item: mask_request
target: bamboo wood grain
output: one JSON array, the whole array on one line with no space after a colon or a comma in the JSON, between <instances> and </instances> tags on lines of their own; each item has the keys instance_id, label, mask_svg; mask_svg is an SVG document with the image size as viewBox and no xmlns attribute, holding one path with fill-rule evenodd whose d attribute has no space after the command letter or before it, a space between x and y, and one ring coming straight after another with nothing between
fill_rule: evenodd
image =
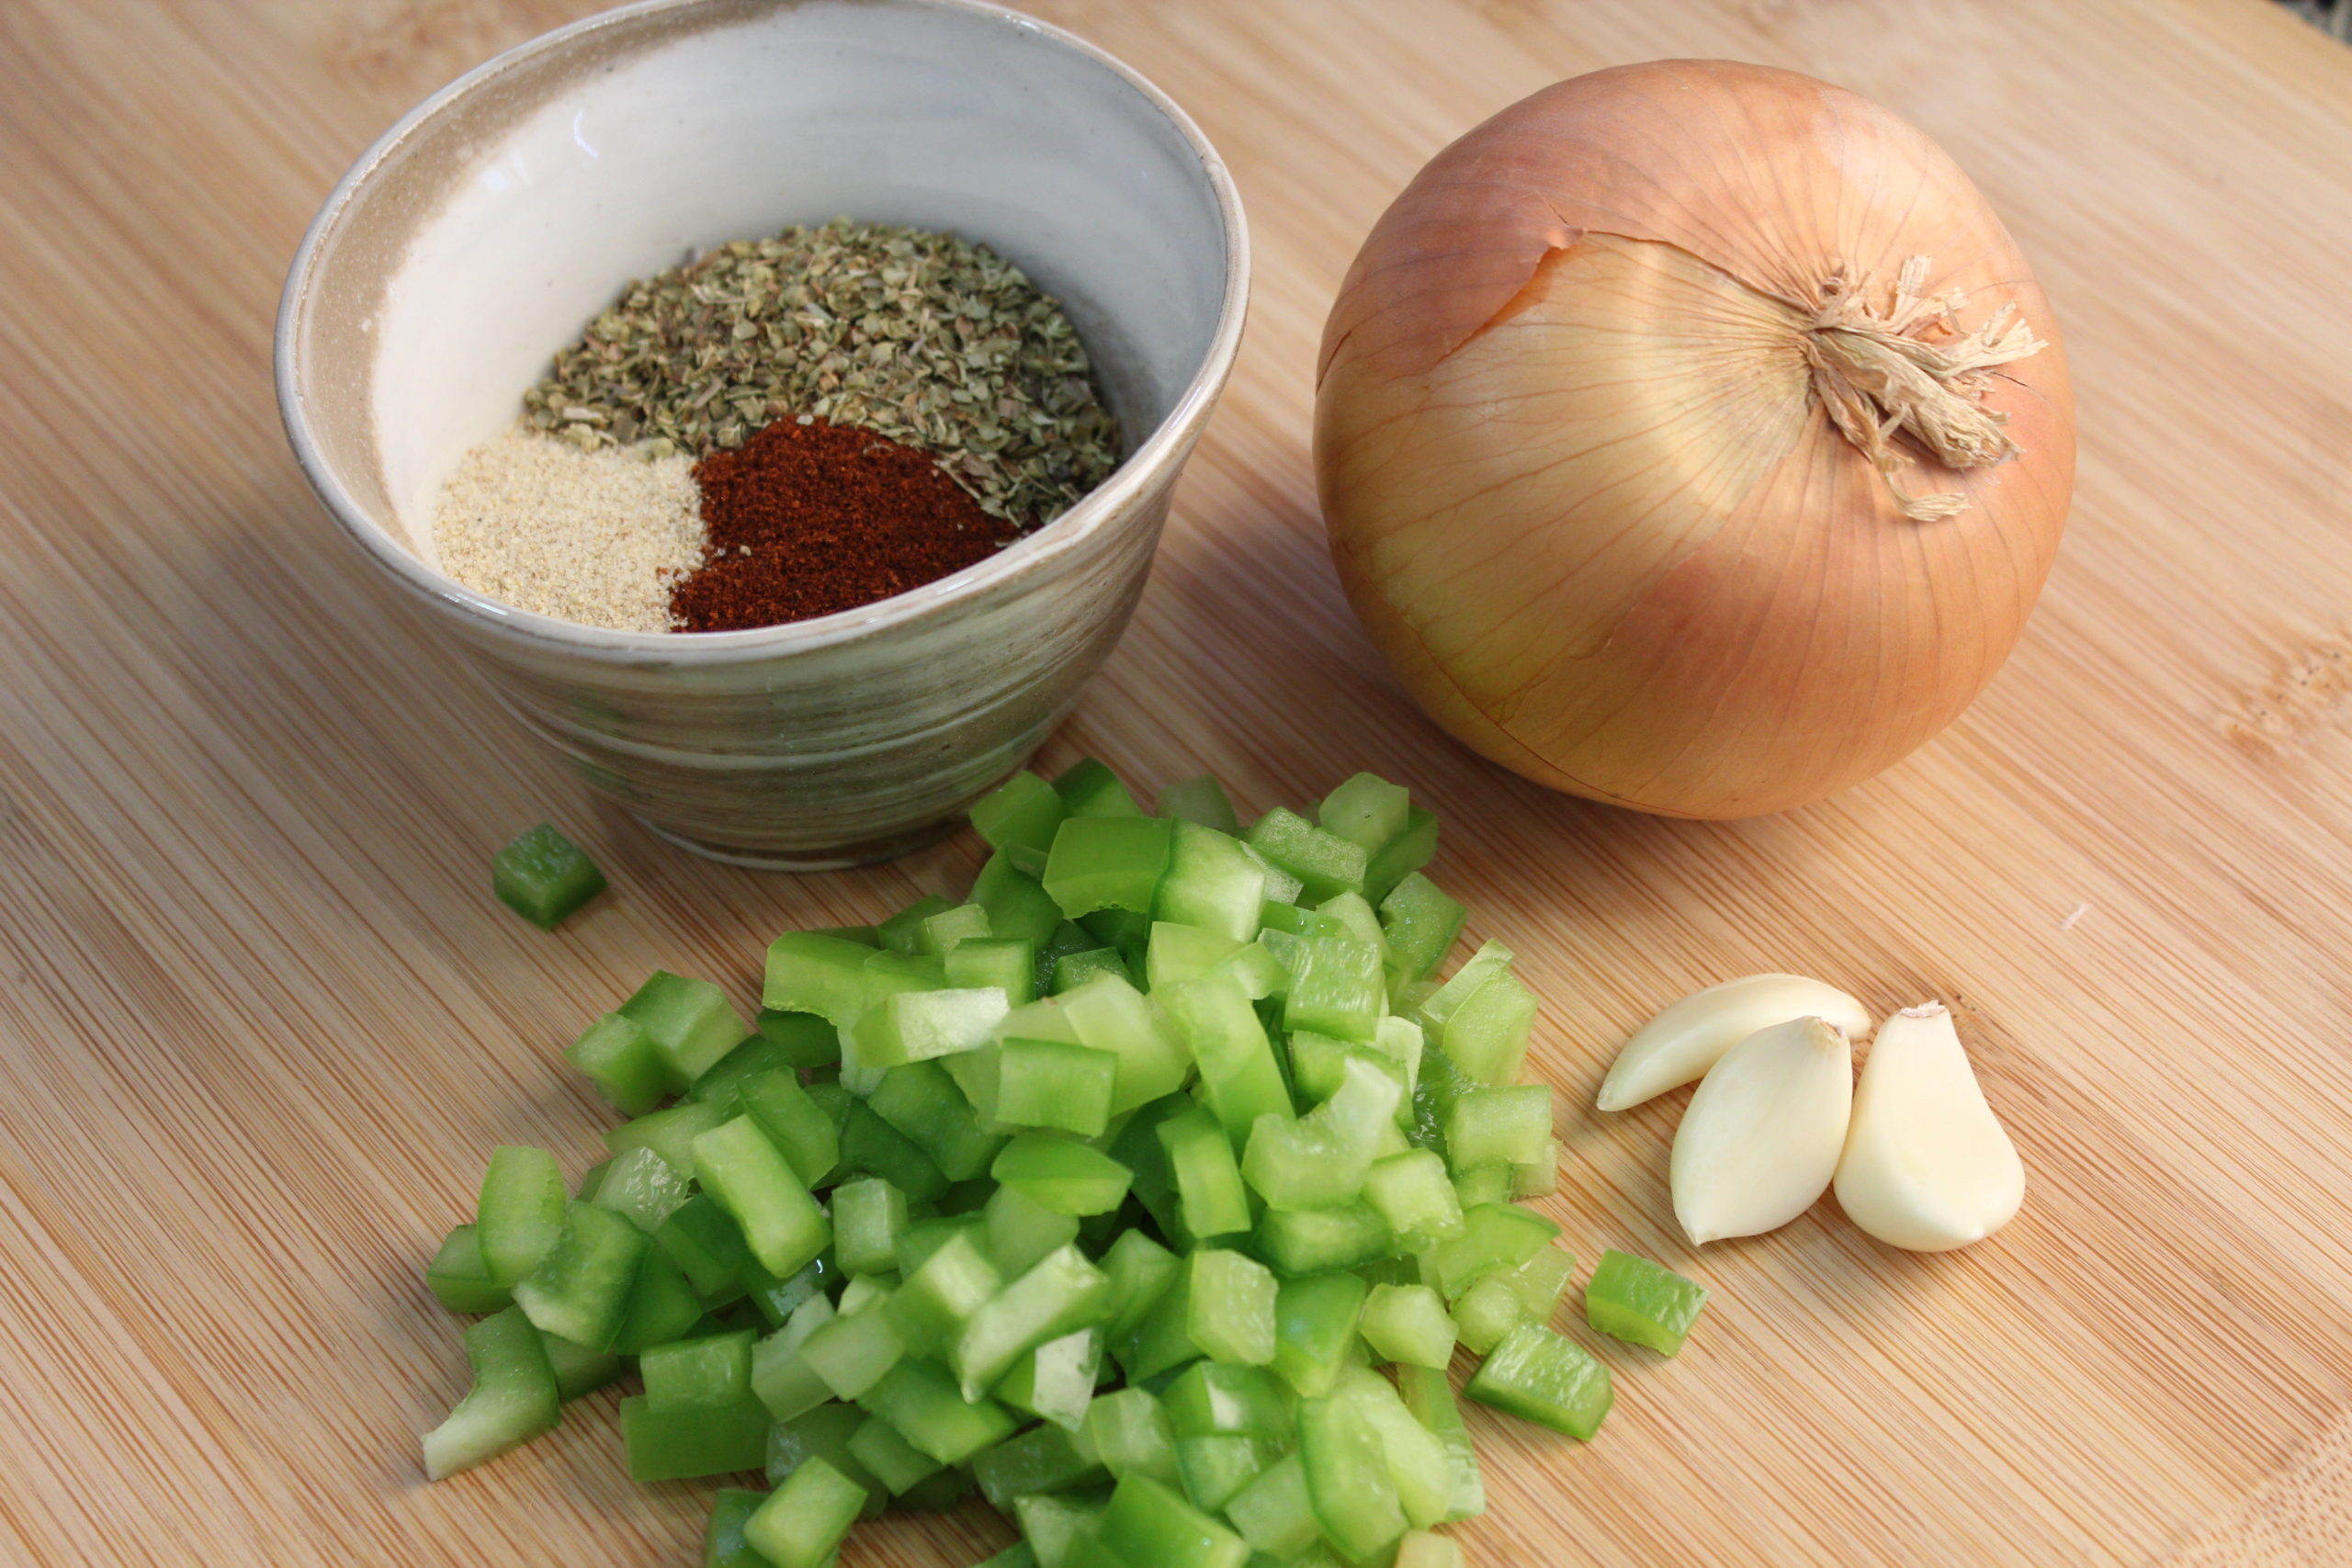
<instances>
[{"instance_id":1,"label":"bamboo wood grain","mask_svg":"<svg viewBox=\"0 0 2352 1568\"><path fill-rule=\"evenodd\" d=\"M1474 1414L1493 1507L1461 1534L1473 1563L2234 1564L2352 1562L2352 386L2342 257L2352 246L2352 54L2258 0L1038 0L1038 9L1133 62L1183 102L1235 165L1258 243L1254 321L1233 389L1183 486L1157 575L1124 647L1046 761L1093 750L1148 786L1212 767L1252 807L1310 796L1362 765L1407 780L1448 825L1439 873L1515 949L1545 1002L1537 1065L1561 1089L1567 1182L1547 1207L1586 1259L1616 1244L1696 1273L1716 1295L1688 1352L1671 1362L1603 1341L1621 1394L1602 1440L1584 1448ZM582 795L371 584L305 491L278 434L266 376L271 310L295 238L342 165L409 103L477 59L585 8L554 0L10 0L0 32L0 1561L35 1564L655 1564L695 1559L705 1489L628 1484L606 1393L524 1453L428 1489L413 1445L464 1382L456 1331L418 1276L497 1141L543 1141L579 1169L608 1120L552 1053L655 964L714 976L750 998L760 945L785 925L862 920L969 874L968 840L871 873L774 879L690 862ZM1412 170L1453 134L1541 84L1602 64L1668 54L1730 55L1814 72L1884 100L1950 147L2010 222L2065 322L2081 400L2082 485L2056 574L2014 660L1958 727L1894 773L1814 809L1733 826L1647 820L1543 793L1470 757L1410 708L1348 617L1322 549L1306 454L1321 313L1363 231ZM1652 1009L1698 985L1759 967L1819 972L1883 1006L1950 998L2032 1174L2027 1211L1995 1244L1932 1259L1886 1252L1822 1209L1774 1237L1690 1253L1673 1235L1661 1171L1680 1095L1607 1121L1585 1109L1613 1041ZM554 937L528 931L486 897L489 852L548 814L592 846L619 892ZM981 1508L861 1531L846 1563L954 1568L1008 1539Z\"/></svg>"}]
</instances>

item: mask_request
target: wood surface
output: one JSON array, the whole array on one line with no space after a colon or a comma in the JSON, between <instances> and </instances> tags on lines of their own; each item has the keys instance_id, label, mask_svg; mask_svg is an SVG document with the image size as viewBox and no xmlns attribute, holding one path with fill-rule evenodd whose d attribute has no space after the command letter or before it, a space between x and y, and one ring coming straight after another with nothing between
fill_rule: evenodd
<instances>
[{"instance_id":1,"label":"wood surface","mask_svg":"<svg viewBox=\"0 0 2352 1568\"><path fill-rule=\"evenodd\" d=\"M2262 0L1041 0L1039 9L1148 72L1196 116L1238 176L1257 243L1254 317L1234 384L1181 491L1160 565L1125 644L1045 761L1096 751L1146 786L1215 768L1249 807L1310 797L1359 766L1403 778L1446 819L1439 874L1521 957L1544 1004L1536 1064L1560 1088L1566 1183L1545 1205L1586 1259L1616 1244L1699 1275L1716 1293L1687 1353L1671 1362L1604 1342L1620 1401L1589 1447L1474 1415L1493 1508L1460 1534L1474 1564L2218 1564L2352 1562L2352 54ZM297 236L344 164L410 103L478 59L590 7L554 0L7 0L0 6L0 1562L37 1564L655 1564L695 1561L706 1488L628 1483L607 1392L526 1452L428 1488L414 1447L465 1382L457 1330L419 1279L496 1142L542 1141L580 1169L609 1119L553 1052L655 964L714 976L749 1000L763 943L781 927L867 919L970 873L969 836L888 869L795 879L705 865L660 844L536 751L334 535L284 449L267 374L273 306ZM2056 575L2013 660L1966 717L1905 765L1819 807L1732 826L1651 820L1544 793L1477 761L1423 720L1378 666L1342 604L1321 544L1306 451L1316 333L1356 241L1410 172L1453 134L1543 83L1605 64L1668 54L1729 55L1815 72L1886 101L1948 145L2007 217L2064 318L2081 397L2082 485ZM1775 1236L1691 1252L1673 1234L1662 1171L1680 1095L1607 1121L1585 1108L1615 1040L1686 989L1760 967L1821 973L1883 1006L1949 998L2031 1172L2027 1210L1996 1242L1937 1258L1891 1253L1823 1207ZM618 891L552 937L521 925L485 893L490 852L547 815L591 846ZM846 1564L956 1568L1010 1539L980 1508L861 1531Z\"/></svg>"}]
</instances>

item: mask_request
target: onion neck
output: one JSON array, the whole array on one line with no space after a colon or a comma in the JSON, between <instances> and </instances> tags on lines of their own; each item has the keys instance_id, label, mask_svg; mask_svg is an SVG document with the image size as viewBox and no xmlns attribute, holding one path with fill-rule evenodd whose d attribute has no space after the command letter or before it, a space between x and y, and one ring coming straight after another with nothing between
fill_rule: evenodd
<instances>
[{"instance_id":1,"label":"onion neck","mask_svg":"<svg viewBox=\"0 0 2352 1568\"><path fill-rule=\"evenodd\" d=\"M1820 306L1802 336L1815 392L1840 433L1880 470L1905 517L1922 522L1946 519L1966 509L1969 500L1960 493L1909 494L1897 479L1903 461L1893 440L1905 433L1948 469L1963 470L1993 467L2022 454L2003 428L2007 415L1979 401L1990 384L1990 368L2029 356L2046 346L2007 303L1973 333L1962 330L1952 317L1963 296L1931 298L1922 292L1930 259L1920 255L1905 263L1885 309L1878 309L1841 273L1823 282Z\"/></svg>"}]
</instances>

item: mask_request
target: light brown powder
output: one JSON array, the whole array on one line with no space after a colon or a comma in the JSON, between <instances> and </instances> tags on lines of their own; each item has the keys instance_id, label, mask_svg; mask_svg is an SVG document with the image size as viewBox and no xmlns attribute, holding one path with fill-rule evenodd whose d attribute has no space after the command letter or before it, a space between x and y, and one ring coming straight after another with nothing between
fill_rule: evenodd
<instances>
[{"instance_id":1,"label":"light brown powder","mask_svg":"<svg viewBox=\"0 0 2352 1568\"><path fill-rule=\"evenodd\" d=\"M607 447L591 453L519 423L467 454L445 485L435 510L435 540L442 569L467 587L504 603L577 624L618 630L660 632L675 629L669 607L673 583L702 563L707 542L691 457L682 456L649 459L633 450Z\"/></svg>"}]
</instances>

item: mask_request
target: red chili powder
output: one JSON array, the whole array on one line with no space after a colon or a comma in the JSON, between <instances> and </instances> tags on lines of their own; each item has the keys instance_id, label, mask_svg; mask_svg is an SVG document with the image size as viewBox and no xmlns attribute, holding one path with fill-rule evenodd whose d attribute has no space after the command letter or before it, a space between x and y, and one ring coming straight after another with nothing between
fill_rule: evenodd
<instances>
[{"instance_id":1,"label":"red chili powder","mask_svg":"<svg viewBox=\"0 0 2352 1568\"><path fill-rule=\"evenodd\" d=\"M674 585L671 611L684 631L725 631L773 626L854 608L908 591L986 558L1020 535L1011 524L985 513L926 453L860 428L783 419L763 427L740 448L711 453L694 468L709 543L704 563Z\"/></svg>"}]
</instances>

